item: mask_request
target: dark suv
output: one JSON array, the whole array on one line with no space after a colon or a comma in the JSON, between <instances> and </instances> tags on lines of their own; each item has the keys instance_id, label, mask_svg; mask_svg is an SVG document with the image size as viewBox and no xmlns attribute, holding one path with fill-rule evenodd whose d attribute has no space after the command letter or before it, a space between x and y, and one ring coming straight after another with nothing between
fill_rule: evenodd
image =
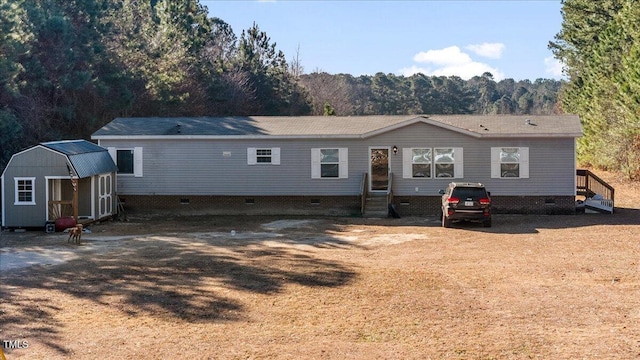
<instances>
[{"instance_id":1,"label":"dark suv","mask_svg":"<svg viewBox=\"0 0 640 360\"><path fill-rule=\"evenodd\" d=\"M481 183L465 183L453 182L448 185L447 190L439 190L442 195L442 202L441 206L442 214L442 227L450 227L452 221L473 221L480 222L486 227L491 227L491 203L490 194Z\"/></svg>"}]
</instances>

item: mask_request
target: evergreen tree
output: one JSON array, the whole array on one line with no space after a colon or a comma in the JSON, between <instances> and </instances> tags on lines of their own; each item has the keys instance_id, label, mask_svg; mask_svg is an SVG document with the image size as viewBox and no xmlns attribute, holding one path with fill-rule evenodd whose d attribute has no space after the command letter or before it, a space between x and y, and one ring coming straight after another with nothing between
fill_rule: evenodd
<instances>
[{"instance_id":1,"label":"evergreen tree","mask_svg":"<svg viewBox=\"0 0 640 360\"><path fill-rule=\"evenodd\" d=\"M640 82L637 63L640 59L637 43L640 39L640 11L636 0L608 0L603 3L596 3L584 0L565 0L563 4L563 23L562 30L556 37L556 41L549 44L557 58L564 62L569 81L563 92L563 107L566 111L580 114L583 123L584 135L579 141L578 155L580 161L584 164L615 171L622 171L628 178L640 179L640 133L639 128L640 106L637 93Z\"/></svg>"}]
</instances>

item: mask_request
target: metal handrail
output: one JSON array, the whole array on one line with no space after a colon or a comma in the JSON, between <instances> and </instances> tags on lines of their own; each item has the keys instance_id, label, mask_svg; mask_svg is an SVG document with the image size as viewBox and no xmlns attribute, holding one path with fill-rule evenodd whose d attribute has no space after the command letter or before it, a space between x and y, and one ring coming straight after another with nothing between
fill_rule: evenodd
<instances>
[{"instance_id":1,"label":"metal handrail","mask_svg":"<svg viewBox=\"0 0 640 360\"><path fill-rule=\"evenodd\" d=\"M367 196L368 196L368 175L367 173L363 173L363 175L360 192L361 202L361 215L364 215Z\"/></svg>"},{"instance_id":2,"label":"metal handrail","mask_svg":"<svg viewBox=\"0 0 640 360\"><path fill-rule=\"evenodd\" d=\"M389 172L389 177L387 193L387 204L391 204L393 201L393 195L394 197L393 190L393 173L391 172Z\"/></svg>"}]
</instances>

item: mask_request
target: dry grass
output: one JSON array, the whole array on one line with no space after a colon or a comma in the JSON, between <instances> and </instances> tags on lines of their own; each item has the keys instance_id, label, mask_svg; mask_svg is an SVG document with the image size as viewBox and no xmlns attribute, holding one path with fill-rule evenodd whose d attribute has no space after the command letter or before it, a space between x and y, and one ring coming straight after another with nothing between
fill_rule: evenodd
<instances>
[{"instance_id":1,"label":"dry grass","mask_svg":"<svg viewBox=\"0 0 640 360\"><path fill-rule=\"evenodd\" d=\"M493 229L470 224L442 230L436 219L395 219L373 220L343 218L274 222L277 218L201 218L147 219L94 226L81 247L64 244L64 235L3 234L0 243L4 252L58 248L74 251L77 257L60 265L45 265L7 271L1 275L0 339L28 339L30 347L7 352L8 359L194 358L229 359L574 359L578 358L629 359L640 357L640 186L599 173L616 186L618 212L613 215L539 216L496 216ZM127 236L117 240L108 236Z\"/></svg>"}]
</instances>

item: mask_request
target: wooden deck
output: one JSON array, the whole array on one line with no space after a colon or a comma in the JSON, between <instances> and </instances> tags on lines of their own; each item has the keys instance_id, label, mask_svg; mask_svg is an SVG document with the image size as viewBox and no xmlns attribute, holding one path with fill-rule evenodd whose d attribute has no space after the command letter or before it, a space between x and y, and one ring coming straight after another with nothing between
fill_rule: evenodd
<instances>
[{"instance_id":1,"label":"wooden deck","mask_svg":"<svg viewBox=\"0 0 640 360\"><path fill-rule=\"evenodd\" d=\"M613 213L615 200L615 189L603 180L589 170L583 169L576 169L576 195L583 197L587 208L595 212Z\"/></svg>"}]
</instances>

